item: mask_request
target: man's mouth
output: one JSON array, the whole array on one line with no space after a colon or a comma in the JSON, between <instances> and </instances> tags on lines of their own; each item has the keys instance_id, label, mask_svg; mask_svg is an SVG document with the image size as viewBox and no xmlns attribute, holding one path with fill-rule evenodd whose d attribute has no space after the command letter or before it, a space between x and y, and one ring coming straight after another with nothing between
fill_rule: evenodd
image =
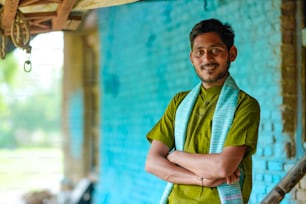
<instances>
[{"instance_id":1,"label":"man's mouth","mask_svg":"<svg viewBox=\"0 0 306 204\"><path fill-rule=\"evenodd\" d=\"M204 70L209 70L207 71L212 70L217 69L215 68L219 65L216 63L208 63L210 64L205 64L201 66L201 69Z\"/></svg>"}]
</instances>

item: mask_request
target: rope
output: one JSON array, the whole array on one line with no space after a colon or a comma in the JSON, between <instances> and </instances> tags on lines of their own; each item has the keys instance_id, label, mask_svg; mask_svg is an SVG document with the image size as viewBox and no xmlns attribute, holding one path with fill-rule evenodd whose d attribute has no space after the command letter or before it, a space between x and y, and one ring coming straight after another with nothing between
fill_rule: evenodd
<instances>
[{"instance_id":1,"label":"rope","mask_svg":"<svg viewBox=\"0 0 306 204\"><path fill-rule=\"evenodd\" d=\"M6 53L6 37L2 29L0 30L1 42L0 48L1 46L0 54L2 59L5 59ZM0 19L1 21L1 17Z\"/></svg>"},{"instance_id":2,"label":"rope","mask_svg":"<svg viewBox=\"0 0 306 204\"><path fill-rule=\"evenodd\" d=\"M11 25L11 38L14 45L19 48L26 50L28 53L31 52L31 46L29 45L30 39L30 27L28 22L22 13L18 10L17 11L15 19Z\"/></svg>"},{"instance_id":3,"label":"rope","mask_svg":"<svg viewBox=\"0 0 306 204\"><path fill-rule=\"evenodd\" d=\"M11 38L14 45L19 48L26 50L27 54L29 54L29 56L31 52L31 46L29 45L30 41L30 27L28 22L22 13L18 10L17 11L14 22L12 23L11 28ZM24 71L26 72L30 72L32 69L32 64L30 60L29 60L30 55L27 59L24 63Z\"/></svg>"},{"instance_id":4,"label":"rope","mask_svg":"<svg viewBox=\"0 0 306 204\"><path fill-rule=\"evenodd\" d=\"M6 44L7 40L4 32L2 28L2 26L0 26L1 27L0 30L0 38L1 42L0 47L0 55L2 59L5 59L6 53ZM0 11L0 24L2 19L3 13L3 8L1 8Z\"/></svg>"},{"instance_id":5,"label":"rope","mask_svg":"<svg viewBox=\"0 0 306 204\"><path fill-rule=\"evenodd\" d=\"M30 27L28 22L22 13L18 10L17 10L15 18L11 25L11 39L16 48L20 48L26 50L27 54L29 54L29 58L25 61L24 66L24 71L26 72L30 72L32 68L32 64L30 60L29 59L31 52L31 46L29 45L30 41L31 34L30 33ZM2 59L4 59L6 55L6 44L7 40L6 39L5 32L2 28L2 25L0 25L0 55ZM0 11L0 24L3 16L3 8L1 8Z\"/></svg>"}]
</instances>

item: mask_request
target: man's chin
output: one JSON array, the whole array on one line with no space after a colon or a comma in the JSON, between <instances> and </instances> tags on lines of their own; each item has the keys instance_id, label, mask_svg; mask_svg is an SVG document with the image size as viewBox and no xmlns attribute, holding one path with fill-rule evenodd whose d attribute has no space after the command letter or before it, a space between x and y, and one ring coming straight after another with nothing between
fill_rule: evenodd
<instances>
[{"instance_id":1,"label":"man's chin","mask_svg":"<svg viewBox=\"0 0 306 204\"><path fill-rule=\"evenodd\" d=\"M218 79L214 77L205 77L207 78L202 78L202 81L209 84L210 83L214 83L218 81Z\"/></svg>"},{"instance_id":2,"label":"man's chin","mask_svg":"<svg viewBox=\"0 0 306 204\"><path fill-rule=\"evenodd\" d=\"M202 81L208 83L217 83L221 81L223 81L227 78L228 74L228 71L227 73L223 73L218 75L213 75L202 77Z\"/></svg>"},{"instance_id":3,"label":"man's chin","mask_svg":"<svg viewBox=\"0 0 306 204\"><path fill-rule=\"evenodd\" d=\"M223 83L225 80L227 76L223 76L225 77L209 77L203 78L201 79L203 83L207 84L208 85L216 85L223 84Z\"/></svg>"}]
</instances>

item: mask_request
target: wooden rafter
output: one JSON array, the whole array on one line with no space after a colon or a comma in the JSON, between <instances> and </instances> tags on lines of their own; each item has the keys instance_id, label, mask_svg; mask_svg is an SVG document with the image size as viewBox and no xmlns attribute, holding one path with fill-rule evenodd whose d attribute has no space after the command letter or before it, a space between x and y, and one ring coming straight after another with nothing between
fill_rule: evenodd
<instances>
[{"instance_id":1,"label":"wooden rafter","mask_svg":"<svg viewBox=\"0 0 306 204\"><path fill-rule=\"evenodd\" d=\"M34 34L48 32L52 31L52 27L51 23L52 19L56 17L56 12L43 12L41 13L29 13L24 15L25 17L30 23L31 30L31 34Z\"/></svg>"},{"instance_id":2,"label":"wooden rafter","mask_svg":"<svg viewBox=\"0 0 306 204\"><path fill-rule=\"evenodd\" d=\"M3 7L3 11L1 14L1 29L4 31L5 35L10 35L11 26L15 19L16 14L18 11L26 11L22 14L28 22L30 29L31 34L34 34L46 32L64 30L76 30L82 21L82 17L80 15L72 15L71 12L74 6L77 2L77 0L5 0ZM39 6L40 8L44 7L49 8L52 3L52 8L55 8L55 10L50 10L46 12L41 11L33 12L28 12L33 8Z\"/></svg>"},{"instance_id":3,"label":"wooden rafter","mask_svg":"<svg viewBox=\"0 0 306 204\"><path fill-rule=\"evenodd\" d=\"M69 19L70 12L75 4L76 4L77 0L65 0L61 3L60 3L57 9L57 17L53 19L52 25L53 30L60 30L64 29L64 27L66 23L67 20L69 20L68 17Z\"/></svg>"},{"instance_id":4,"label":"wooden rafter","mask_svg":"<svg viewBox=\"0 0 306 204\"><path fill-rule=\"evenodd\" d=\"M65 30L76 30L82 22L82 15L86 10L108 6L123 4L137 1L139 0L0 0L0 5L2 5L2 11L0 14L1 19L0 22L0 31L2 30L5 35L10 35L11 29L11 25L14 23L17 12L22 12L25 20L29 26L30 33L34 34L45 32ZM79 11L79 13L74 12L72 11Z\"/></svg>"},{"instance_id":5,"label":"wooden rafter","mask_svg":"<svg viewBox=\"0 0 306 204\"><path fill-rule=\"evenodd\" d=\"M10 29L12 23L15 19L16 13L18 9L19 4L19 0L6 0L5 5L4 3L3 11L2 15L1 24L2 29L6 32L6 30Z\"/></svg>"},{"instance_id":6,"label":"wooden rafter","mask_svg":"<svg viewBox=\"0 0 306 204\"><path fill-rule=\"evenodd\" d=\"M138 1L140 0L0 0L0 36L2 40L0 44L0 56L3 60L5 56L5 45L7 41L7 37L10 37L11 43L16 47L24 49L28 52L30 52L31 48L29 44L32 34L36 34L55 31L73 31L78 29L82 21L82 15L91 9L111 6L129 3Z\"/></svg>"},{"instance_id":7,"label":"wooden rafter","mask_svg":"<svg viewBox=\"0 0 306 204\"><path fill-rule=\"evenodd\" d=\"M20 3L20 5L18 6L23 7L37 5L45 4L54 3L61 3L64 1L62 0L21 0Z\"/></svg>"}]
</instances>

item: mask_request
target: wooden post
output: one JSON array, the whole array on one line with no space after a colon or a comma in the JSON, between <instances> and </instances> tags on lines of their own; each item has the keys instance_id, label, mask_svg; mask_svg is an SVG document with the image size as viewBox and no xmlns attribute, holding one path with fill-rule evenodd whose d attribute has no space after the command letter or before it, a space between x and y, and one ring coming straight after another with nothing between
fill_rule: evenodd
<instances>
[{"instance_id":1,"label":"wooden post","mask_svg":"<svg viewBox=\"0 0 306 204\"><path fill-rule=\"evenodd\" d=\"M290 192L293 187L302 179L306 172L306 155L286 174L283 178L262 201L261 204L276 204L280 203L280 202L288 192Z\"/></svg>"}]
</instances>

